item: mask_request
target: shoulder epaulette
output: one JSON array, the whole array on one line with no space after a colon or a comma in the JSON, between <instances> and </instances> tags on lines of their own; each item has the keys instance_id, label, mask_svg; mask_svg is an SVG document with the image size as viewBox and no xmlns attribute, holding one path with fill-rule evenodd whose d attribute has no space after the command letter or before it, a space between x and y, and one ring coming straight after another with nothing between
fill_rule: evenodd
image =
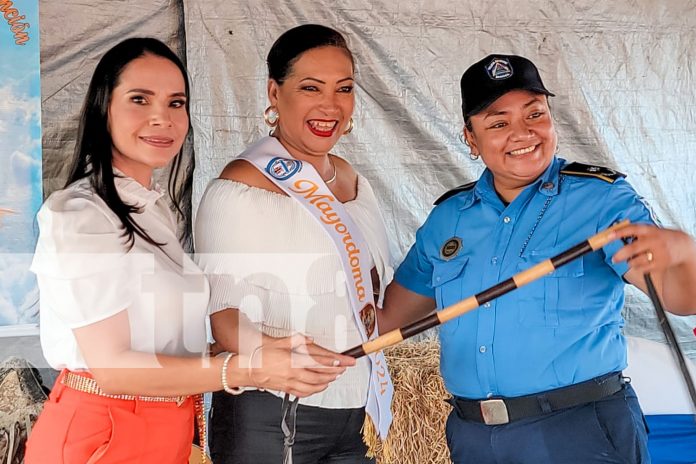
<instances>
[{"instance_id":1,"label":"shoulder epaulette","mask_svg":"<svg viewBox=\"0 0 696 464\"><path fill-rule=\"evenodd\" d=\"M573 162L562 168L560 172L563 174L578 176L585 176L598 178L607 182L613 183L620 178L626 177L626 175L615 170L605 167L585 164L577 162Z\"/></svg>"},{"instance_id":2,"label":"shoulder epaulette","mask_svg":"<svg viewBox=\"0 0 696 464\"><path fill-rule=\"evenodd\" d=\"M475 186L477 181L474 181L469 183L461 185L446 192L442 195L436 200L435 199L434 205L438 205L449 198L461 192L466 191L471 189Z\"/></svg>"}]
</instances>

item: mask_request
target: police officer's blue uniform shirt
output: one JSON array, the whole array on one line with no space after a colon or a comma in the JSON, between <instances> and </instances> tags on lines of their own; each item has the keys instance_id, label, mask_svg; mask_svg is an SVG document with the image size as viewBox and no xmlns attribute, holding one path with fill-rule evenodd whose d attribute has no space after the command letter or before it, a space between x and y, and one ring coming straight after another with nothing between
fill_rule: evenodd
<instances>
[{"instance_id":1,"label":"police officer's blue uniform shirt","mask_svg":"<svg viewBox=\"0 0 696 464\"><path fill-rule=\"evenodd\" d=\"M511 292L441 326L441 370L447 389L455 395L475 399L497 396L513 397L565 386L626 368L626 347L621 331L624 296L622 275L629 269L626 263L612 264L611 257L623 244L617 240L558 269L552 274ZM623 219L636 223L654 223L648 208L623 177L611 182L594 177L562 174L561 169L568 162L555 157L545 172L506 207L494 190L492 173L487 169L473 188L455 195L436 206L416 235L416 241L396 273L397 282L411 291L436 299L438 310L479 292L565 250ZM462 247L447 259L455 246L453 241L443 255L443 245L453 238L460 238Z\"/></svg>"}]
</instances>

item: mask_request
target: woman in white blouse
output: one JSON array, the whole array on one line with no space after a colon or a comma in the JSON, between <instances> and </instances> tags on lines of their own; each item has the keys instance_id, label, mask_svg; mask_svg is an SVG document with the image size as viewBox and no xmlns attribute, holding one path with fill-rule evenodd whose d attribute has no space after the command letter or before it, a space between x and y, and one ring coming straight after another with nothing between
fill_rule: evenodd
<instances>
[{"instance_id":1,"label":"woman in white blouse","mask_svg":"<svg viewBox=\"0 0 696 464\"><path fill-rule=\"evenodd\" d=\"M298 332L311 336L317 344L339 351L362 343L361 330L354 316L340 254L320 222L315 220L301 202L291 197L267 176L274 175L268 167L265 173L247 160L233 160L207 188L198 211L194 234L198 261L211 283L211 322L214 339L227 350L238 351L238 344L253 327L260 327L266 336L286 336ZM375 284L367 293L379 295L393 275L386 232L374 193L367 181L345 160L329 152L343 135L352 130L354 72L353 57L341 33L320 25L303 25L284 32L271 48L267 60L269 72L268 93L270 104L264 115L267 124L273 128L272 137L263 138L244 153L258 151L259 147L268 147L283 159L274 158L276 172L302 164L302 173L311 167L329 190L323 197L336 197L351 218L366 244L366 268ZM293 456L295 464L372 463L361 435L371 376L370 360L362 358L324 391L299 401ZM250 391L236 397L214 394L211 423L211 454L216 464L275 464L281 462L284 440L280 425L283 393L276 391Z\"/></svg>"},{"instance_id":2,"label":"woman in white blouse","mask_svg":"<svg viewBox=\"0 0 696 464\"><path fill-rule=\"evenodd\" d=\"M268 341L263 353L271 362L252 370L247 355L228 355L211 359L206 356L205 322L209 295L208 281L183 250L176 236L176 223L161 189L152 183L153 170L173 162L170 196L177 206L176 175L180 167L181 147L190 130L188 107L189 86L184 65L168 47L156 39L136 38L122 41L103 56L94 72L82 111L74 163L66 187L47 198L38 215L40 234L32 269L37 275L41 296L41 341L45 357L53 368L62 370L28 441L26 457L27 464L145 462L188 463L193 430L195 394L223 388L237 393L240 386L249 385L293 391L302 396L323 390L344 368L338 367L319 368L320 364L353 363L310 344L306 351L324 354L315 359L290 352L305 342L299 338Z\"/></svg>"}]
</instances>

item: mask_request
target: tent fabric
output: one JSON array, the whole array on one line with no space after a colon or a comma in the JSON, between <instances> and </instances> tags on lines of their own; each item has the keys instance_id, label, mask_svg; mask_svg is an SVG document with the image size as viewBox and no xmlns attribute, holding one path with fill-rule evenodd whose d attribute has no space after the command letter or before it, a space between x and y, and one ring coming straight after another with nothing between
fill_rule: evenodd
<instances>
[{"instance_id":1,"label":"tent fabric","mask_svg":"<svg viewBox=\"0 0 696 464\"><path fill-rule=\"evenodd\" d=\"M344 32L355 55L357 66L355 130L337 145L335 152L351 161L372 183L383 210L397 263L403 257L436 198L446 189L477 179L484 166L468 159L468 152L457 136L462 127L458 79L469 64L492 52L526 55L538 65L547 87L558 96L550 100L559 134L559 153L568 159L611 167L628 174L628 179L646 199L665 226L680 228L696 236L696 190L691 179L696 166L696 98L693 93L696 70L696 2L676 0L619 0L611 2L548 0L528 0L522 8L515 0L461 1L430 0L384 1L275 0L81 1L41 2L42 102L45 195L63 185L74 144L79 110L96 60L112 45L129 36L154 36L168 43L186 59L192 82L191 117L195 132L194 145L196 160L192 200L194 212L207 182L250 143L268 132L261 115L267 104L265 57L273 41L285 30L301 23L314 22L332 26ZM626 333L663 341L648 299L632 289L627 295ZM671 318L687 354L696 359L695 318Z\"/></svg>"}]
</instances>

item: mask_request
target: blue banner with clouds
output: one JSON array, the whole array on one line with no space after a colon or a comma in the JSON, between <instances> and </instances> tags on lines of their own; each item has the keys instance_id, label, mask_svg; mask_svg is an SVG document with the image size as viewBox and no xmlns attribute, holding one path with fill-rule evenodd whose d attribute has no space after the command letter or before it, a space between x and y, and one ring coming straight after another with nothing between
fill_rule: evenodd
<instances>
[{"instance_id":1,"label":"blue banner with clouds","mask_svg":"<svg viewBox=\"0 0 696 464\"><path fill-rule=\"evenodd\" d=\"M41 145L41 117L38 0L0 0L0 332L5 327L38 322L38 291L35 278L29 269L38 231L34 217L42 202Z\"/></svg>"}]
</instances>

